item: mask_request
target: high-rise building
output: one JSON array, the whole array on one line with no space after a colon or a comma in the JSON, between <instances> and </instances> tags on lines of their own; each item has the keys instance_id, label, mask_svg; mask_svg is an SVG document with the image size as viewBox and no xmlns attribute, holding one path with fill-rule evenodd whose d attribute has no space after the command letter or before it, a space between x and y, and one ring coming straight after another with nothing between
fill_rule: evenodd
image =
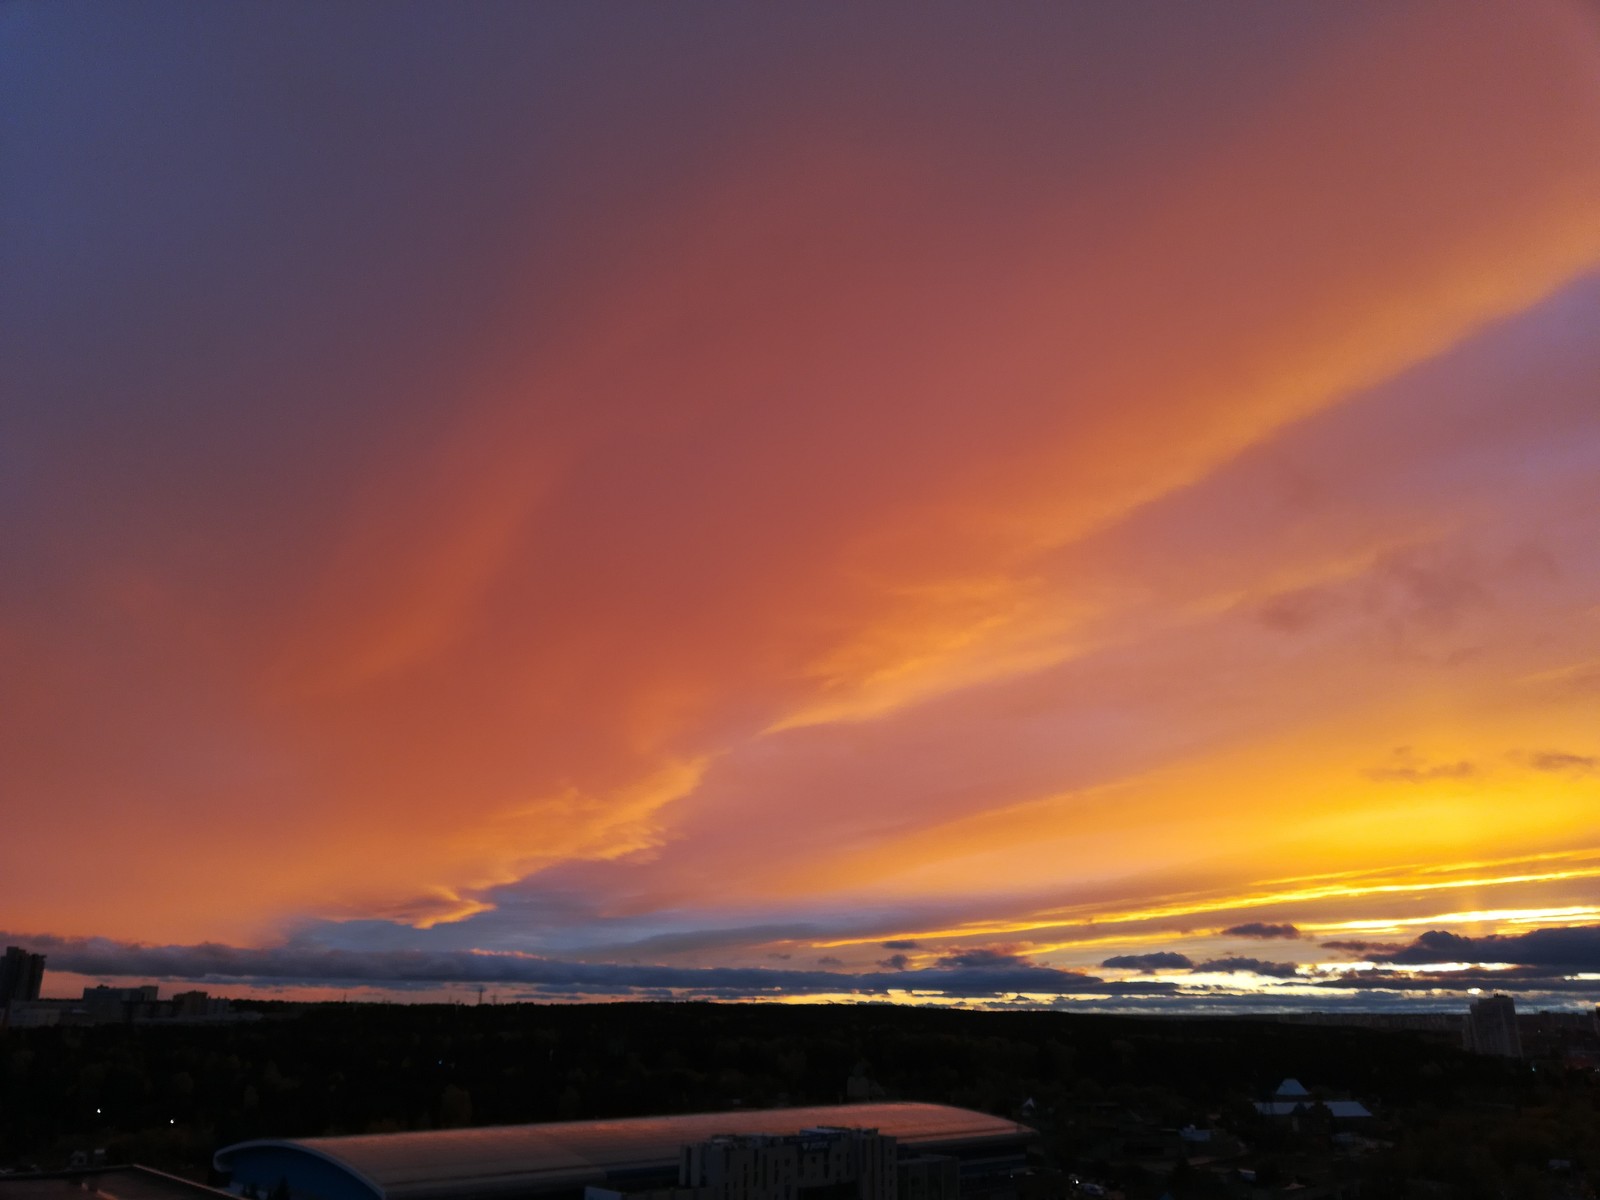
<instances>
[{"instance_id":1,"label":"high-rise building","mask_svg":"<svg viewBox=\"0 0 1600 1200\"><path fill-rule=\"evenodd\" d=\"M1465 1049L1473 1053L1518 1058L1523 1057L1513 998L1507 995L1496 994L1471 1003L1465 1022L1463 1040Z\"/></svg>"},{"instance_id":2,"label":"high-rise building","mask_svg":"<svg viewBox=\"0 0 1600 1200\"><path fill-rule=\"evenodd\" d=\"M30 953L21 947L9 946L0 960L0 1008L5 1008L14 1002L38 1000L40 994L46 959L44 955Z\"/></svg>"}]
</instances>

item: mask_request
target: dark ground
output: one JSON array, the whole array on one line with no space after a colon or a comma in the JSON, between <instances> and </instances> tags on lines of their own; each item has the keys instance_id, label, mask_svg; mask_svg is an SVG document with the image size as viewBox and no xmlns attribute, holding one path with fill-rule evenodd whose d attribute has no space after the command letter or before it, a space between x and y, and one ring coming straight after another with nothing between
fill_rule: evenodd
<instances>
[{"instance_id":1,"label":"dark ground","mask_svg":"<svg viewBox=\"0 0 1600 1200\"><path fill-rule=\"evenodd\" d=\"M1116 1181L1138 1196L1182 1154L1173 1131L1186 1124L1215 1127L1219 1138L1204 1152L1288 1178L1322 1170L1339 1157L1371 1196L1582 1196L1600 1182L1600 1126L1593 1073L1468 1056L1444 1039L1415 1034L1231 1019L1132 1017L1041 1012L981 1013L885 1006L807 1006L680 1003L549 1006L254 1005L266 1019L230 1024L0 1030L0 1166L62 1166L74 1150L106 1149L108 1162L137 1161L204 1180L213 1150L236 1140L710 1110L886 1097L941 1102L1016 1117L1040 1128L1042 1160L1065 1170ZM1372 1142L1355 1162L1317 1120L1294 1132L1257 1118L1249 1102L1266 1096L1287 1075L1323 1096L1360 1098L1378 1115L1361 1133ZM1177 1194L1217 1195L1214 1174L1182 1168L1166 1182Z\"/></svg>"}]
</instances>

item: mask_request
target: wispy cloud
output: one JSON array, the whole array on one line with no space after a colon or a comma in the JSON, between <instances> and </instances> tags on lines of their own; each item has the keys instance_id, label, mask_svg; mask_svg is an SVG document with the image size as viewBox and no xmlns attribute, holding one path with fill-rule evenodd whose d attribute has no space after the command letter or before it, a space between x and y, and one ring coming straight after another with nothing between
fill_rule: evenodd
<instances>
[{"instance_id":1,"label":"wispy cloud","mask_svg":"<svg viewBox=\"0 0 1600 1200\"><path fill-rule=\"evenodd\" d=\"M1370 779L1379 782L1420 783L1471 778L1479 772L1475 763L1466 760L1431 762L1420 756L1409 746L1395 747L1388 762L1381 765L1367 768L1363 773Z\"/></svg>"},{"instance_id":2,"label":"wispy cloud","mask_svg":"<svg viewBox=\"0 0 1600 1200\"><path fill-rule=\"evenodd\" d=\"M1562 751L1547 750L1528 753L1523 757L1527 764L1535 770L1550 773L1568 773L1582 775L1594 774L1600 767L1600 756Z\"/></svg>"}]
</instances>

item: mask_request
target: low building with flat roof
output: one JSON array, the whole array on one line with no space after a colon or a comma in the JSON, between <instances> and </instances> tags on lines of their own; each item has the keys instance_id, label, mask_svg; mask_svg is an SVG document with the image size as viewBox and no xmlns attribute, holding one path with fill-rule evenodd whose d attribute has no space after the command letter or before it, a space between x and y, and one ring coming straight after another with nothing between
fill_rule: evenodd
<instances>
[{"instance_id":1,"label":"low building with flat roof","mask_svg":"<svg viewBox=\"0 0 1600 1200\"><path fill-rule=\"evenodd\" d=\"M1360 1101L1345 1099L1318 1100L1295 1078L1285 1078L1270 1101L1255 1103L1255 1109L1263 1116L1291 1118L1310 1113L1319 1106L1326 1109L1334 1120L1365 1120L1373 1115Z\"/></svg>"},{"instance_id":2,"label":"low building with flat roof","mask_svg":"<svg viewBox=\"0 0 1600 1200\"><path fill-rule=\"evenodd\" d=\"M147 1167L134 1165L45 1172L0 1174L0 1200L235 1200L228 1193Z\"/></svg>"},{"instance_id":3,"label":"low building with flat roof","mask_svg":"<svg viewBox=\"0 0 1600 1200\"><path fill-rule=\"evenodd\" d=\"M943 1154L957 1160L963 1196L999 1195L992 1183L1026 1167L1027 1149L1036 1131L1013 1121L951 1106L919 1103L871 1103L335 1137L250 1141L219 1149L213 1162L237 1193L248 1187L265 1196L283 1183L295 1200L508 1200L512 1197L580 1197L588 1186L630 1193L677 1186L684 1148L725 1136L785 1136L820 1127L871 1130L894 1141L900 1153L912 1158Z\"/></svg>"}]
</instances>

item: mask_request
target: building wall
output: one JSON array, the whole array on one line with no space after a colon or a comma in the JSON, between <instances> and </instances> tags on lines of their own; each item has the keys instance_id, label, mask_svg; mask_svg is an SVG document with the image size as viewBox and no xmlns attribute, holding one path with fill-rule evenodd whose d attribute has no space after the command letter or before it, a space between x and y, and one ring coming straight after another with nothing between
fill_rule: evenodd
<instances>
[{"instance_id":1,"label":"building wall","mask_svg":"<svg viewBox=\"0 0 1600 1200\"><path fill-rule=\"evenodd\" d=\"M678 1183L684 1188L705 1189L713 1200L897 1200L897 1141L874 1130L816 1128L785 1136L731 1135L684 1146Z\"/></svg>"},{"instance_id":2,"label":"building wall","mask_svg":"<svg viewBox=\"0 0 1600 1200\"><path fill-rule=\"evenodd\" d=\"M47 1001L36 1001L16 1001L0 1009L0 1017L4 1017L4 1023L14 1028L33 1028L53 1026L62 1023L63 1009Z\"/></svg>"},{"instance_id":3,"label":"building wall","mask_svg":"<svg viewBox=\"0 0 1600 1200\"><path fill-rule=\"evenodd\" d=\"M1514 1001L1509 995L1495 995L1476 1001L1470 1006L1464 1032L1464 1044L1466 1049L1474 1053L1517 1058L1523 1057Z\"/></svg>"},{"instance_id":4,"label":"building wall","mask_svg":"<svg viewBox=\"0 0 1600 1200\"><path fill-rule=\"evenodd\" d=\"M236 1150L230 1159L231 1171L230 1190L241 1195L251 1188L263 1200L267 1200L280 1183L287 1185L294 1200L381 1200L379 1194L343 1168L307 1152L284 1147L259 1147Z\"/></svg>"},{"instance_id":5,"label":"building wall","mask_svg":"<svg viewBox=\"0 0 1600 1200\"><path fill-rule=\"evenodd\" d=\"M584 1188L583 1200L714 1200L711 1188L666 1187L632 1191L620 1190L616 1188L590 1185Z\"/></svg>"},{"instance_id":6,"label":"building wall","mask_svg":"<svg viewBox=\"0 0 1600 1200\"><path fill-rule=\"evenodd\" d=\"M902 1160L897 1165L897 1182L898 1200L958 1200L960 1193L960 1179L959 1162L954 1157L942 1155L926 1155Z\"/></svg>"}]
</instances>

